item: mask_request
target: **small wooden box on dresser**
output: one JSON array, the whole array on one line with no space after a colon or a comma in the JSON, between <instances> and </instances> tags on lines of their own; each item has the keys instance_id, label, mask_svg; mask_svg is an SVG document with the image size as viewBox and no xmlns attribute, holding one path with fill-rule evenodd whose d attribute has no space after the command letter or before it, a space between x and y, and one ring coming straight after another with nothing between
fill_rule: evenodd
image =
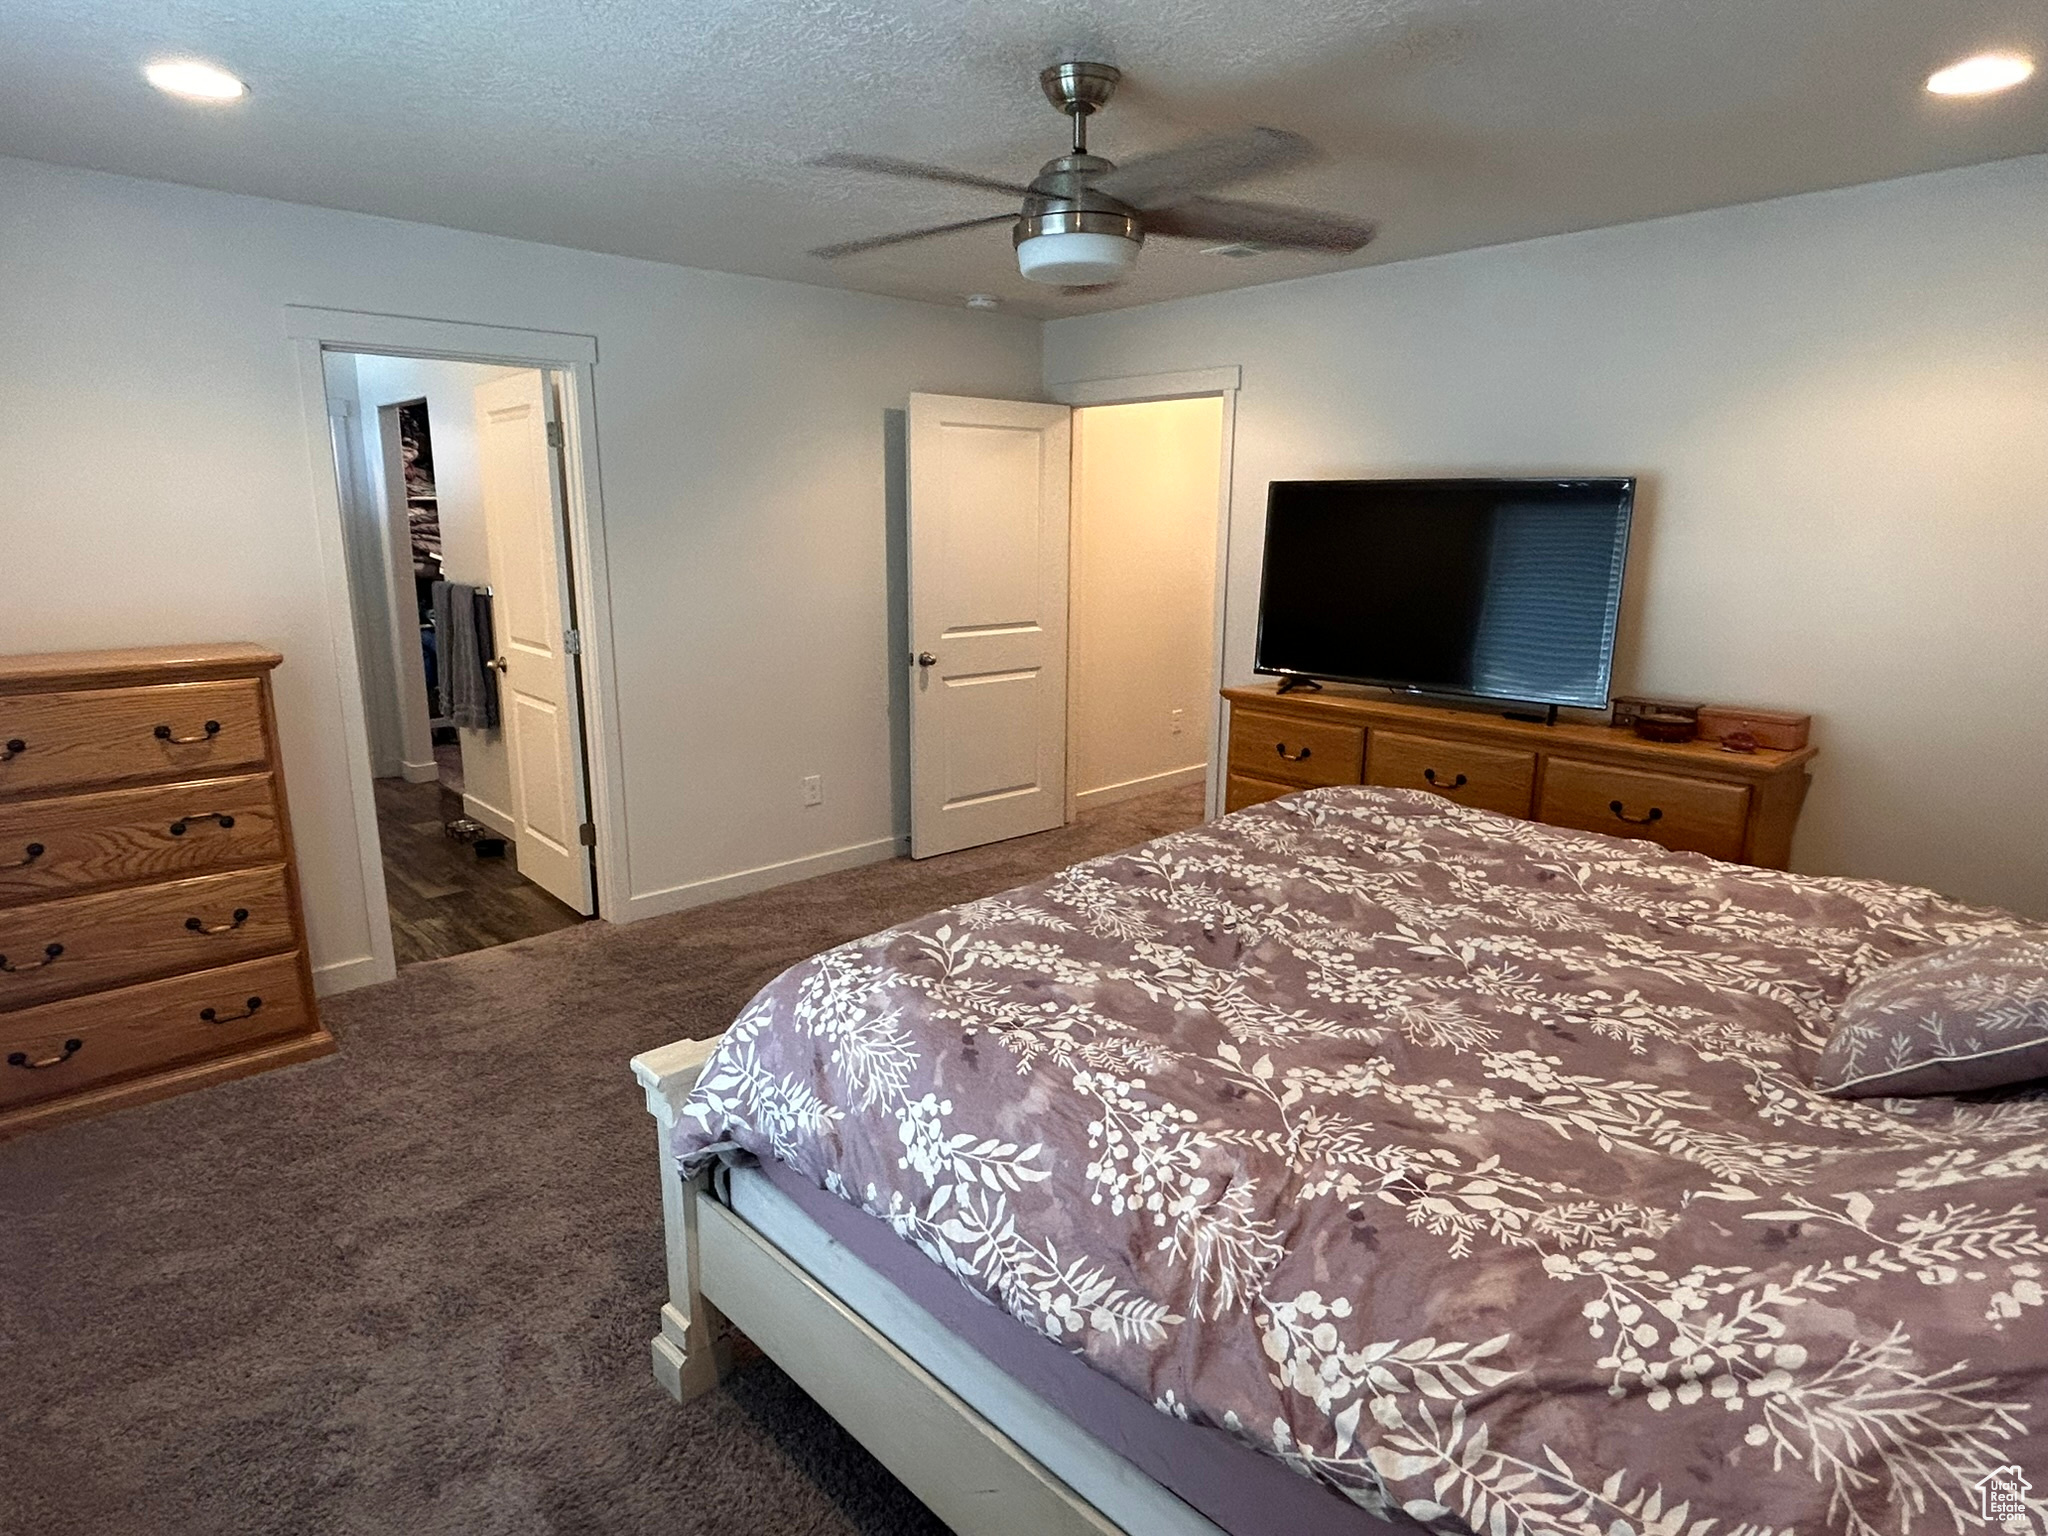
<instances>
[{"instance_id":1,"label":"small wooden box on dresser","mask_svg":"<svg viewBox=\"0 0 2048 1536\"><path fill-rule=\"evenodd\" d=\"M220 645L0 657L0 1136L326 1054L335 1048L316 1011L268 677L280 656L253 644Z\"/></svg>"},{"instance_id":2,"label":"small wooden box on dresser","mask_svg":"<svg viewBox=\"0 0 2048 1536\"><path fill-rule=\"evenodd\" d=\"M1225 807L1231 811L1308 787L1359 783L1430 790L1464 804L1566 827L1640 838L1728 860L1782 869L1786 865L1815 750L1728 752L1711 742L1657 743L1605 725L1520 723L1493 713L1404 702L1330 684L1322 692L1279 695L1275 684L1223 690L1231 705Z\"/></svg>"}]
</instances>

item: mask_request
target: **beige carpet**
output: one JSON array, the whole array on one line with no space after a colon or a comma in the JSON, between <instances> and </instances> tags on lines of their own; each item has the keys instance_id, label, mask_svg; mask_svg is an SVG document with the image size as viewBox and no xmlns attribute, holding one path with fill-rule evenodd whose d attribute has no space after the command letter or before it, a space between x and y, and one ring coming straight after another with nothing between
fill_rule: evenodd
<instances>
[{"instance_id":1,"label":"beige carpet","mask_svg":"<svg viewBox=\"0 0 2048 1536\"><path fill-rule=\"evenodd\" d=\"M928 861L880 864L621 929L598 923L408 969L395 982L328 1001L339 1056L0 1145L0 1533L83 1533L676 1533L891 1536L940 1530L901 1487L764 1360L714 1395L679 1409L652 1385L646 1350L663 1287L653 1128L624 1063L639 1049L720 1030L764 981L817 949L1195 822L1200 793L1187 789L1107 807L1060 831Z\"/></svg>"}]
</instances>

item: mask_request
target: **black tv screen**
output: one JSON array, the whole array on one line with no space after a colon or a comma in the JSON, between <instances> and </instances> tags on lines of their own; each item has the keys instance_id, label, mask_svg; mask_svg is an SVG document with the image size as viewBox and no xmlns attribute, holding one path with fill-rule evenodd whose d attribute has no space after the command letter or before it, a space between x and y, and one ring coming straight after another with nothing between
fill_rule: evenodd
<instances>
[{"instance_id":1,"label":"black tv screen","mask_svg":"<svg viewBox=\"0 0 2048 1536\"><path fill-rule=\"evenodd\" d=\"M1608 701L1613 649L1635 484L1633 478L1275 481L1270 488L1255 670L1429 692L1544 704L1604 707Z\"/></svg>"}]
</instances>

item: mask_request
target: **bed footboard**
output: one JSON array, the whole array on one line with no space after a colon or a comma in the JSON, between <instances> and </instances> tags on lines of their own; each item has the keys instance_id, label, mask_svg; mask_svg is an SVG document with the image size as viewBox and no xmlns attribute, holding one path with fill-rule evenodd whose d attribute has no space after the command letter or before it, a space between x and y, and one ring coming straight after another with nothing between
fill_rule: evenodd
<instances>
[{"instance_id":1,"label":"bed footboard","mask_svg":"<svg viewBox=\"0 0 2048 1536\"><path fill-rule=\"evenodd\" d=\"M713 1389L729 1372L728 1325L700 1293L698 1202L706 1193L708 1170L686 1179L679 1172L671 1147L678 1112L720 1037L678 1041L632 1058L631 1067L645 1091L647 1107L657 1126L669 1296L660 1313L660 1330L650 1343L656 1381L680 1403Z\"/></svg>"},{"instance_id":2,"label":"bed footboard","mask_svg":"<svg viewBox=\"0 0 2048 1536\"><path fill-rule=\"evenodd\" d=\"M738 1170L734 1189L750 1174L755 1214L799 1247L809 1238L818 1272L835 1276L835 1291L711 1190L709 1171L683 1179L670 1149L677 1116L716 1044L715 1040L676 1042L633 1058L631 1064L658 1128L669 1293L651 1349L656 1380L680 1402L711 1391L729 1373L732 1324L703 1294L706 1286L733 1307L752 1339L915 1495L963 1536L1223 1536L1216 1526L973 1353L817 1228L758 1172ZM845 1290L906 1340L900 1345L835 1292ZM962 1388L957 1392L921 1361L934 1359ZM1121 1520L1091 1502L1091 1496L1126 1516Z\"/></svg>"}]
</instances>

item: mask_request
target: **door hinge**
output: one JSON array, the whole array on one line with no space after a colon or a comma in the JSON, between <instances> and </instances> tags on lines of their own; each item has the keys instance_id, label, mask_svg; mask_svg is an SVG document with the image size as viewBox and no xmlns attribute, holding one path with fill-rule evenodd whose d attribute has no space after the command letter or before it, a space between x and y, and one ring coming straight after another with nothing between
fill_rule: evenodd
<instances>
[{"instance_id":1,"label":"door hinge","mask_svg":"<svg viewBox=\"0 0 2048 1536\"><path fill-rule=\"evenodd\" d=\"M582 846L594 848L596 841L596 831L594 823L586 822L579 827L579 841Z\"/></svg>"},{"instance_id":2,"label":"door hinge","mask_svg":"<svg viewBox=\"0 0 2048 1536\"><path fill-rule=\"evenodd\" d=\"M564 630L564 648L565 654L576 656L582 654L583 648L579 630L574 628Z\"/></svg>"},{"instance_id":3,"label":"door hinge","mask_svg":"<svg viewBox=\"0 0 2048 1536\"><path fill-rule=\"evenodd\" d=\"M562 423L558 421L549 421L546 425L546 438L549 446L559 449L564 446L564 436Z\"/></svg>"}]
</instances>

